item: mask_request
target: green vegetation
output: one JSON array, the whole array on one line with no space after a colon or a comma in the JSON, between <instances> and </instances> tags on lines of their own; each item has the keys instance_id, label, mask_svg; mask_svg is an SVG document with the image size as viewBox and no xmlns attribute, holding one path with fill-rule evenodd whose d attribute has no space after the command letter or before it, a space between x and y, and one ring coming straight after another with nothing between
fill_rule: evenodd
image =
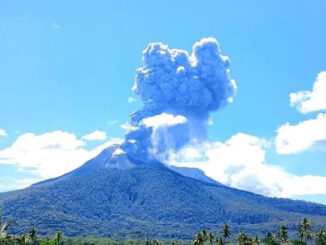
<instances>
[{"instance_id":1,"label":"green vegetation","mask_svg":"<svg viewBox=\"0 0 326 245\"><path fill-rule=\"evenodd\" d=\"M261 239L258 235L251 236L244 231L240 231L238 234L233 236L230 226L226 224L222 227L219 233L213 234L212 232L205 230L198 232L194 237L192 241L188 241L140 239L130 239L118 240L110 238L75 237L64 237L62 232L58 231L51 237L42 237L38 235L35 228L30 229L27 235L12 235L8 234L8 230L14 223L10 221L2 223L2 217L0 214L0 245L98 245L179 245L259 245L306 245L311 244L322 245L326 245L326 229L320 229L316 232L313 233L311 221L307 218L303 218L301 222L297 225L297 236L293 239L291 239L288 233L288 228L284 225L280 225L278 231L274 233L269 232Z\"/></svg>"},{"instance_id":2,"label":"green vegetation","mask_svg":"<svg viewBox=\"0 0 326 245\"><path fill-rule=\"evenodd\" d=\"M15 224L10 230L15 234L27 233L29 227L35 227L41 236L50 236L58 230L63 230L66 236L73 237L80 236L130 238L156 237L162 239L172 239L189 240L199 230L205 230L218 231L223 224L230 224L234 235L245 229L249 234L263 236L269 231L273 231L280 224L287 225L290 236L294 235L297 223L304 217L314 220L315 229L323 228L326 223L326 206L302 201L296 201L287 199L269 198L223 186L204 183L194 179L185 177L164 167L141 166L126 170L113 168L99 170L92 173L48 181L23 190L0 194L0 204L2 212L6 220L15 220Z\"/></svg>"}]
</instances>

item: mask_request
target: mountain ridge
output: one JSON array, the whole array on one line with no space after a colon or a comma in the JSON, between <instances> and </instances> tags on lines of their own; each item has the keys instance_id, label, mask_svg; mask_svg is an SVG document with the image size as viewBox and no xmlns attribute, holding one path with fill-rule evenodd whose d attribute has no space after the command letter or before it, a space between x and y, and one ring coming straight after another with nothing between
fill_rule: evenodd
<instances>
[{"instance_id":1,"label":"mountain ridge","mask_svg":"<svg viewBox=\"0 0 326 245\"><path fill-rule=\"evenodd\" d=\"M137 235L143 237L149 236L153 237L189 239L198 229L206 229L217 230L223 223L229 223L236 232L243 229L255 234L263 233L268 230L276 229L280 222L288 224L290 230L295 228L297 224L304 215L313 219L317 227L326 224L326 206L302 201L296 201L287 199L271 198L213 183L209 183L182 175L157 161L149 163L134 159L120 152L119 157L112 160L113 153L118 149L114 148L105 150L79 168L63 176L50 180L40 182L26 189L0 195L0 202L5 218L16 220L16 226L12 227L14 233L26 232L30 227L36 227L41 234L49 234L61 229L66 235L73 236L85 235L127 237Z\"/></svg>"}]
</instances>

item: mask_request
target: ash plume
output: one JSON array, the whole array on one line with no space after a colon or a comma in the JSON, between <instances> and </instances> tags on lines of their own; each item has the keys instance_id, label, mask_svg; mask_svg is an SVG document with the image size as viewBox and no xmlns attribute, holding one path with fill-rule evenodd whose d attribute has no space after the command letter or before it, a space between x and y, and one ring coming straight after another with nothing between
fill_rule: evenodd
<instances>
[{"instance_id":1,"label":"ash plume","mask_svg":"<svg viewBox=\"0 0 326 245\"><path fill-rule=\"evenodd\" d=\"M189 142L205 140L207 136L206 132L210 113L219 109L232 101L236 90L236 82L230 78L229 71L230 62L229 58L220 54L219 43L213 38L204 38L193 45L191 56L187 51L176 49L171 49L163 43L151 43L143 52L143 67L137 69L134 85L132 89L140 98L143 103L143 107L131 115L131 128L126 134L122 149L128 154L136 158L147 159L160 159L170 149L177 150Z\"/></svg>"}]
</instances>

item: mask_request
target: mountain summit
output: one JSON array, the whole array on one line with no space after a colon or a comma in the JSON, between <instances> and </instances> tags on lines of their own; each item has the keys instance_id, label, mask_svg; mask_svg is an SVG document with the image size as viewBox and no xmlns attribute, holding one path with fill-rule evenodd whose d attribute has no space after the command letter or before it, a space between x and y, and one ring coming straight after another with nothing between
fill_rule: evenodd
<instances>
[{"instance_id":1,"label":"mountain summit","mask_svg":"<svg viewBox=\"0 0 326 245\"><path fill-rule=\"evenodd\" d=\"M40 234L49 234L61 229L67 236L77 236L92 235L96 236L137 237L191 238L195 232L202 228L216 230L224 223L228 223L233 227L235 232L241 229L257 234L270 230L276 230L279 223L285 223L294 228L303 216L313 219L317 227L326 223L326 206L302 201L295 201L287 199L268 198L263 196L227 187L202 176L199 171L188 169L171 169L157 161L143 162L133 159L121 150L118 145L113 145L77 169L63 176L38 183L28 188L0 195L0 203L5 217L16 221L13 232L25 232L31 227L36 227ZM193 178L185 176L187 171L189 176L198 173Z\"/></svg>"},{"instance_id":2,"label":"mountain summit","mask_svg":"<svg viewBox=\"0 0 326 245\"><path fill-rule=\"evenodd\" d=\"M130 169L137 166L142 166L146 165L155 166L159 166L163 167L163 164L155 160L148 161L144 162L134 159L127 154L121 149L119 144L113 144L113 145L105 149L96 157L88 161L80 167L60 177L47 180L34 184L34 186L38 186L42 185L56 182L60 180L67 179L79 176L88 175L96 171L103 169L115 168L120 169ZM206 176L202 170L194 168L171 166L167 166L172 170L184 176L190 177L204 182L212 184L221 185L220 183Z\"/></svg>"}]
</instances>

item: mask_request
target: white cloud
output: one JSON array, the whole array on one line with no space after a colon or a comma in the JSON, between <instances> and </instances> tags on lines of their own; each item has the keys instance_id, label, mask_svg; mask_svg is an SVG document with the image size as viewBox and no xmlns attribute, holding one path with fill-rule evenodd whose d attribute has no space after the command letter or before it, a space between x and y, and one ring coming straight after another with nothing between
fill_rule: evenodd
<instances>
[{"instance_id":1,"label":"white cloud","mask_svg":"<svg viewBox=\"0 0 326 245\"><path fill-rule=\"evenodd\" d=\"M83 140L90 141L100 140L104 140L108 137L107 136L106 132L97 130L93 131L93 132L82 137Z\"/></svg>"},{"instance_id":2,"label":"white cloud","mask_svg":"<svg viewBox=\"0 0 326 245\"><path fill-rule=\"evenodd\" d=\"M266 149L269 145L269 142L260 138L242 133L238 133L225 142L208 142L200 144L189 145L178 151L170 154L170 160L169 164L180 166L194 167L202 169L208 176L226 185L233 187L269 196L286 197L290 197L298 195L326 194L326 177L306 175L307 176L299 176L289 173L279 166L267 164L265 159Z\"/></svg>"},{"instance_id":3,"label":"white cloud","mask_svg":"<svg viewBox=\"0 0 326 245\"><path fill-rule=\"evenodd\" d=\"M137 129L137 127L133 126L128 122L127 122L123 124L122 123L121 128L126 131L131 131Z\"/></svg>"},{"instance_id":4,"label":"white cloud","mask_svg":"<svg viewBox=\"0 0 326 245\"><path fill-rule=\"evenodd\" d=\"M57 131L49 132L38 135L31 133L27 133L20 136L17 139L11 146L0 151L0 164L14 164L18 166L20 170L38 174L42 179L56 177L73 170L81 165L88 160L94 157L107 147L122 140L117 139L113 139L91 150L87 150L84 146L85 145L84 141L79 139L72 133L61 131Z\"/></svg>"},{"instance_id":5,"label":"white cloud","mask_svg":"<svg viewBox=\"0 0 326 245\"><path fill-rule=\"evenodd\" d=\"M133 97L128 97L127 101L128 103L132 103L137 102L137 98Z\"/></svg>"},{"instance_id":6,"label":"white cloud","mask_svg":"<svg viewBox=\"0 0 326 245\"><path fill-rule=\"evenodd\" d=\"M289 154L301 152L310 148L313 146L324 145L326 142L326 114L321 113L314 119L310 119L299 123L294 125L287 123L281 126L277 131L277 135L275 140L277 153L282 154Z\"/></svg>"},{"instance_id":7,"label":"white cloud","mask_svg":"<svg viewBox=\"0 0 326 245\"><path fill-rule=\"evenodd\" d=\"M0 136L7 136L7 134L5 130L0 128Z\"/></svg>"},{"instance_id":8,"label":"white cloud","mask_svg":"<svg viewBox=\"0 0 326 245\"><path fill-rule=\"evenodd\" d=\"M295 93L291 93L290 96L290 104L295 107L302 113L306 113L315 111L326 110L326 71L324 71L319 73L313 87L312 91L300 91Z\"/></svg>"},{"instance_id":9,"label":"white cloud","mask_svg":"<svg viewBox=\"0 0 326 245\"><path fill-rule=\"evenodd\" d=\"M33 184L42 180L41 178L22 178L4 177L0 177L0 192L4 192L12 190L25 188Z\"/></svg>"},{"instance_id":10,"label":"white cloud","mask_svg":"<svg viewBox=\"0 0 326 245\"><path fill-rule=\"evenodd\" d=\"M151 127L155 130L154 131L158 129L159 128L163 128L173 126L180 124L183 124L187 122L187 119L183 116L179 115L175 115L164 113L158 115L150 117L145 118L141 120L140 125L147 127ZM132 131L136 130L140 127L139 126L135 126L133 125L128 122L125 123L121 125L122 126L120 127L126 131Z\"/></svg>"},{"instance_id":11,"label":"white cloud","mask_svg":"<svg viewBox=\"0 0 326 245\"><path fill-rule=\"evenodd\" d=\"M149 117L148 117L142 120L141 123L147 127L159 127L163 126L163 127L176 125L181 124L183 124L187 122L187 120L184 116L178 115L175 116L171 114L163 113L155 116Z\"/></svg>"}]
</instances>

